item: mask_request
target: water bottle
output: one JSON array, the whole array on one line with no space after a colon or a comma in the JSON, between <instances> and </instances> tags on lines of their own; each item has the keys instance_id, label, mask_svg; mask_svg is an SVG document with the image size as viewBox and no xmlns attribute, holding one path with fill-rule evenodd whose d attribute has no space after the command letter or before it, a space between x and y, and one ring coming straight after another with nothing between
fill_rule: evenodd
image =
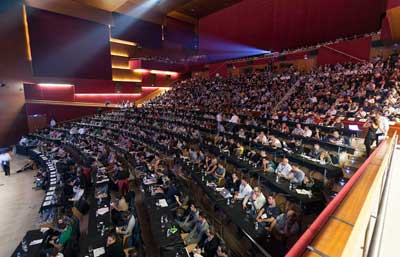
<instances>
[{"instance_id":1,"label":"water bottle","mask_svg":"<svg viewBox=\"0 0 400 257\"><path fill-rule=\"evenodd\" d=\"M279 176L276 172L276 178L275 182L278 183L279 183Z\"/></svg>"},{"instance_id":2,"label":"water bottle","mask_svg":"<svg viewBox=\"0 0 400 257\"><path fill-rule=\"evenodd\" d=\"M202 180L201 178L202 182L204 182L205 178L205 177L206 176L202 175Z\"/></svg>"},{"instance_id":3,"label":"water bottle","mask_svg":"<svg viewBox=\"0 0 400 257\"><path fill-rule=\"evenodd\" d=\"M258 222L255 222L255 230L257 231L259 227Z\"/></svg>"},{"instance_id":4,"label":"water bottle","mask_svg":"<svg viewBox=\"0 0 400 257\"><path fill-rule=\"evenodd\" d=\"M289 187L290 192L293 188L293 185L290 181L289 186Z\"/></svg>"},{"instance_id":5,"label":"water bottle","mask_svg":"<svg viewBox=\"0 0 400 257\"><path fill-rule=\"evenodd\" d=\"M228 198L227 200L227 204L229 207L230 203L230 198Z\"/></svg>"}]
</instances>

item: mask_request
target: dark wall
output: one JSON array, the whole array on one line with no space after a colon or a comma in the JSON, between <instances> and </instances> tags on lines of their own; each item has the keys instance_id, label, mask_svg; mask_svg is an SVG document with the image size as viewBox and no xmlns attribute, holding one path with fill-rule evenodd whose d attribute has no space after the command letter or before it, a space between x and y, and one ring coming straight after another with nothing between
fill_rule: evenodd
<instances>
[{"instance_id":1,"label":"dark wall","mask_svg":"<svg viewBox=\"0 0 400 257\"><path fill-rule=\"evenodd\" d=\"M110 54L109 31L108 26L90 21L72 17L54 13L30 7L27 8L30 42L33 62L32 64L34 76L77 78L100 79L111 79L111 59Z\"/></svg>"},{"instance_id":2,"label":"dark wall","mask_svg":"<svg viewBox=\"0 0 400 257\"><path fill-rule=\"evenodd\" d=\"M158 24L138 19L128 16L116 13L113 13L113 19L114 23L111 29L111 33L112 37L129 41L135 42L144 48L162 48L162 29L160 24Z\"/></svg>"},{"instance_id":3,"label":"dark wall","mask_svg":"<svg viewBox=\"0 0 400 257\"><path fill-rule=\"evenodd\" d=\"M195 39L196 37L194 24L191 24L187 23L168 17L166 17L166 22L164 30L164 39L165 41L175 43L185 49L194 50Z\"/></svg>"},{"instance_id":4,"label":"dark wall","mask_svg":"<svg viewBox=\"0 0 400 257\"><path fill-rule=\"evenodd\" d=\"M203 18L199 22L200 49L205 52L213 41L217 42L221 48L229 50L233 42L265 50L279 50L314 44L346 36L379 30L380 16L385 9L383 1L379 0L336 0L332 1L324 0L244 0L239 3Z\"/></svg>"},{"instance_id":5,"label":"dark wall","mask_svg":"<svg viewBox=\"0 0 400 257\"><path fill-rule=\"evenodd\" d=\"M0 147L15 143L21 136L27 132L26 116L24 106L23 80L28 80L31 76L30 64L27 55L26 43L24 33L24 28L22 16L22 6L18 5L2 5L0 16L0 83L4 83L5 87L0 87Z\"/></svg>"}]
</instances>

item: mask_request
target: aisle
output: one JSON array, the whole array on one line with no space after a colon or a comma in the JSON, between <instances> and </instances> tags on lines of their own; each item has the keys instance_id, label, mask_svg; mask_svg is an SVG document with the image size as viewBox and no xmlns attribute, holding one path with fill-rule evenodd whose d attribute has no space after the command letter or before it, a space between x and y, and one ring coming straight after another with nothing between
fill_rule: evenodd
<instances>
[{"instance_id":1,"label":"aisle","mask_svg":"<svg viewBox=\"0 0 400 257\"><path fill-rule=\"evenodd\" d=\"M29 170L17 174L16 170L20 169L27 161L27 157L17 155L13 155L11 165L11 177L5 177L1 169L0 180L0 256L3 257L9 257L22 239L28 229L29 230L35 228L38 218L38 211L44 195L44 192L40 190L37 191L33 189L32 190L34 178L36 171Z\"/></svg>"}]
</instances>

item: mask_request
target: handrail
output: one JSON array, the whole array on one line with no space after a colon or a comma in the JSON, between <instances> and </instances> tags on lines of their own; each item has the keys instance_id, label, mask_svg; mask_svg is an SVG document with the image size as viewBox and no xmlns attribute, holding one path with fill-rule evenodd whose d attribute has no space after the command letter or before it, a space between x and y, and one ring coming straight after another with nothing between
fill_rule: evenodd
<instances>
[{"instance_id":1,"label":"handrail","mask_svg":"<svg viewBox=\"0 0 400 257\"><path fill-rule=\"evenodd\" d=\"M326 207L322 212L306 231L303 234L300 238L295 244L289 251L285 257L296 257L301 255L307 248L307 247L314 238L326 223L334 212L339 206L350 191L354 185L359 179L378 152L381 149L385 142L382 142L359 168L355 174L351 178L348 182L337 195Z\"/></svg>"},{"instance_id":2,"label":"handrail","mask_svg":"<svg viewBox=\"0 0 400 257\"><path fill-rule=\"evenodd\" d=\"M376 221L370 242L371 242L368 249L367 256L379 256L380 247L381 243L384 226L384 220L386 216L386 212L387 208L389 193L389 188L388 184L390 180L389 179L393 173L391 168L393 159L393 155L395 148L397 144L393 143L390 154L390 159L383 176L383 187L381 187L381 191L378 212L376 217ZM394 137L394 142L397 142L398 137L396 133ZM366 247L363 248L366 249Z\"/></svg>"},{"instance_id":3,"label":"handrail","mask_svg":"<svg viewBox=\"0 0 400 257\"><path fill-rule=\"evenodd\" d=\"M380 210L382 197L387 181L387 172L390 165L397 140L397 136L396 132L391 139L383 160L376 174L376 177L371 185L367 196L360 211L360 214L352 229L351 233L347 240L345 248L343 249L342 256L366 256L365 254L369 251L370 243L375 243L372 237L371 229L375 230L376 222L376 218Z\"/></svg>"}]
</instances>

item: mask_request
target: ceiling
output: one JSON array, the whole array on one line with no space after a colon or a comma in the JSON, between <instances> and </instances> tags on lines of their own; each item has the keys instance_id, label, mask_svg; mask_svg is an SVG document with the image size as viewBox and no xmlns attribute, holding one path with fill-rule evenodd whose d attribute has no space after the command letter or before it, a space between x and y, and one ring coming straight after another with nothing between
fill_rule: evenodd
<instances>
[{"instance_id":1,"label":"ceiling","mask_svg":"<svg viewBox=\"0 0 400 257\"><path fill-rule=\"evenodd\" d=\"M196 20L219 10L230 6L242 0L74 0L72 1L107 11L112 12L117 12L125 14L129 14L133 10L138 7L148 5L154 1L151 5L150 11L146 12L146 16L151 17L149 19L167 15L178 18L187 16L188 20Z\"/></svg>"}]
</instances>

